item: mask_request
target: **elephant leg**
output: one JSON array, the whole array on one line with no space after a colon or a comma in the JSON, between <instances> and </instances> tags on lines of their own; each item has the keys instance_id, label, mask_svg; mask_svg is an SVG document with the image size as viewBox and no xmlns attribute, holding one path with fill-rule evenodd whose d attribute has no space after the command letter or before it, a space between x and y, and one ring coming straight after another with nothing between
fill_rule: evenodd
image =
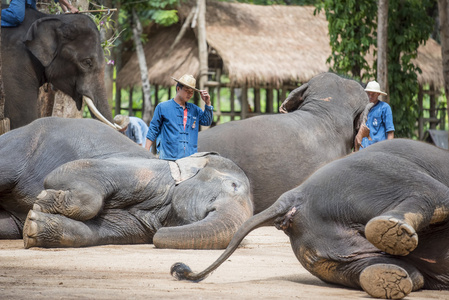
<instances>
[{"instance_id":1,"label":"elephant leg","mask_svg":"<svg viewBox=\"0 0 449 300\"><path fill-rule=\"evenodd\" d=\"M361 258L350 262L340 262L330 270L333 270L326 281L350 287L361 288L373 297L388 299L399 299L404 297L413 291L424 288L424 277L416 267L409 263L398 258L385 255L378 256Z\"/></svg>"},{"instance_id":2,"label":"elephant leg","mask_svg":"<svg viewBox=\"0 0 449 300\"><path fill-rule=\"evenodd\" d=\"M126 244L151 243L155 229L129 212L122 210L116 210L116 212L109 212L89 221L83 222L71 219L65 216L57 214L50 214L31 210L29 211L23 230L24 248L39 247L80 247L110 244Z\"/></svg>"},{"instance_id":3,"label":"elephant leg","mask_svg":"<svg viewBox=\"0 0 449 300\"><path fill-rule=\"evenodd\" d=\"M33 207L33 210L53 214L60 214L74 220L85 221L95 217L101 210L103 203L103 196L89 186L84 186L72 189L64 190L58 190L48 189L41 192L38 196Z\"/></svg>"},{"instance_id":4,"label":"elephant leg","mask_svg":"<svg viewBox=\"0 0 449 300\"><path fill-rule=\"evenodd\" d=\"M5 211L0 209L0 239L18 239L22 238L21 229L18 225L14 219L9 213Z\"/></svg>"},{"instance_id":5,"label":"elephant leg","mask_svg":"<svg viewBox=\"0 0 449 300\"><path fill-rule=\"evenodd\" d=\"M449 190L439 182L434 181L421 183L425 188L420 195L416 195L405 200L395 207L370 220L365 227L365 235L368 240L379 249L389 254L406 256L418 246L418 236L417 231L432 224L436 224L445 221L449 220Z\"/></svg>"}]
</instances>

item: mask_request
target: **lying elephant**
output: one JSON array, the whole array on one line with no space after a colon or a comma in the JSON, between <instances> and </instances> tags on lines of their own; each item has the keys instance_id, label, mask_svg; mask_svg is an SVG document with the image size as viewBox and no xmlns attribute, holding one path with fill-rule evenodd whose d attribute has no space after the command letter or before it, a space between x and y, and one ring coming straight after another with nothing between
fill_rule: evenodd
<instances>
[{"instance_id":1,"label":"lying elephant","mask_svg":"<svg viewBox=\"0 0 449 300\"><path fill-rule=\"evenodd\" d=\"M259 116L243 120L229 122L199 133L198 151L215 151L230 159L243 169L250 181L254 201L255 213L261 212L275 202L281 194L297 186L319 167L333 160L344 156L351 152L355 135L358 129L364 109L369 103L366 93L361 85L356 81L343 78L331 73L324 73L315 77L290 93L288 97L281 106L281 110L290 113Z\"/></svg>"},{"instance_id":2,"label":"lying elephant","mask_svg":"<svg viewBox=\"0 0 449 300\"><path fill-rule=\"evenodd\" d=\"M57 89L72 97L76 103L77 109L81 110L84 97L93 115L111 125L112 115L106 94L104 79L105 59L101 45L100 34L93 20L85 15L77 14L48 15L27 7L24 22L17 27L1 28L1 47L4 89L5 93L5 116L9 118L11 129L23 126L38 118L38 104L39 88L45 83L49 82Z\"/></svg>"},{"instance_id":3,"label":"lying elephant","mask_svg":"<svg viewBox=\"0 0 449 300\"><path fill-rule=\"evenodd\" d=\"M249 219L237 232L226 250L217 261L201 273L192 273L189 267L181 263L173 264L171 272L176 278L197 281L202 280L228 258L247 234L256 228L273 223L290 237L292 248L300 263L311 273L324 281L354 288L362 288L373 297L399 299L418 289L449 289L449 168L449 155L446 151L425 143L409 140L396 139L375 144L366 149L330 163L318 170L298 187L283 194L271 207Z\"/></svg>"},{"instance_id":4,"label":"lying elephant","mask_svg":"<svg viewBox=\"0 0 449 300\"><path fill-rule=\"evenodd\" d=\"M67 119L52 117L39 119L26 126L10 131L0 137L0 239L22 238L22 226L25 247L77 247L107 244L153 243L160 248L185 248L204 249L225 248L238 227L252 215L252 204L249 193L249 182L242 170L229 160L213 153L201 153L172 162L157 159L147 151L113 129L95 120L87 119Z\"/></svg>"}]
</instances>

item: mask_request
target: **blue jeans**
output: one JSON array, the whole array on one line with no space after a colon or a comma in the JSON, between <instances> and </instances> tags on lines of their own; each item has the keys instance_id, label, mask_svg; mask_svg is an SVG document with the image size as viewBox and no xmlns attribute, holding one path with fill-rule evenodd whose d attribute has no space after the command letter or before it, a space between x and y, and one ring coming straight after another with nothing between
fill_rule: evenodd
<instances>
[{"instance_id":1,"label":"blue jeans","mask_svg":"<svg viewBox=\"0 0 449 300\"><path fill-rule=\"evenodd\" d=\"M15 27L19 25L23 22L25 14L25 10L27 2L32 7L36 10L36 2L32 0L33 1L21 0L11 0L9 7L6 9L2 9L1 14L1 27Z\"/></svg>"}]
</instances>

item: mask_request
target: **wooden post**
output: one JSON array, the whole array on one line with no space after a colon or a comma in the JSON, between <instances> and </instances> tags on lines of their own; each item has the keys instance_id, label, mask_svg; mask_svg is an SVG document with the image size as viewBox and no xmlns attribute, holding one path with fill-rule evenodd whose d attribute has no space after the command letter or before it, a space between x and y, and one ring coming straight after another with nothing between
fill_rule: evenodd
<instances>
[{"instance_id":1,"label":"wooden post","mask_svg":"<svg viewBox=\"0 0 449 300\"><path fill-rule=\"evenodd\" d=\"M241 91L242 89L241 98L241 118L242 120L247 118L248 114L248 101L247 88L246 84L242 86Z\"/></svg>"},{"instance_id":2,"label":"wooden post","mask_svg":"<svg viewBox=\"0 0 449 300\"><path fill-rule=\"evenodd\" d=\"M231 114L231 120L232 122L235 118L235 91L234 87L231 87L230 95L230 99L231 103L230 102L231 108L230 106Z\"/></svg>"},{"instance_id":3,"label":"wooden post","mask_svg":"<svg viewBox=\"0 0 449 300\"><path fill-rule=\"evenodd\" d=\"M132 86L130 87L129 96L129 105L128 114L129 116L133 116L134 115L133 112L133 93L134 87Z\"/></svg>"},{"instance_id":4,"label":"wooden post","mask_svg":"<svg viewBox=\"0 0 449 300\"><path fill-rule=\"evenodd\" d=\"M377 80L380 86L381 90L385 91L388 95L383 97L385 102L389 103L388 71L387 57L388 27L388 8L389 4L388 0L379 0L378 13L378 18L377 41L378 54L377 69Z\"/></svg>"},{"instance_id":5,"label":"wooden post","mask_svg":"<svg viewBox=\"0 0 449 300\"><path fill-rule=\"evenodd\" d=\"M261 113L260 93L260 89L258 88L254 88L254 112L257 113Z\"/></svg>"},{"instance_id":6,"label":"wooden post","mask_svg":"<svg viewBox=\"0 0 449 300\"><path fill-rule=\"evenodd\" d=\"M435 93L435 89L433 84L430 84L429 91L430 104L429 115L429 128L432 129L436 129L436 122L437 124L436 117L436 112Z\"/></svg>"},{"instance_id":7,"label":"wooden post","mask_svg":"<svg viewBox=\"0 0 449 300\"><path fill-rule=\"evenodd\" d=\"M221 99L220 95L221 83L221 70L222 69L218 68L216 70L216 80L218 83L216 93L216 101L214 105L215 111L215 113L214 113L217 117L216 121L216 125L220 124L221 118Z\"/></svg>"},{"instance_id":8,"label":"wooden post","mask_svg":"<svg viewBox=\"0 0 449 300\"><path fill-rule=\"evenodd\" d=\"M423 117L424 119L423 112L424 114L423 103L423 88L421 84L419 85L418 100L419 111L418 126L418 132L419 140L423 140L424 136L423 127L424 129L424 122Z\"/></svg>"},{"instance_id":9,"label":"wooden post","mask_svg":"<svg viewBox=\"0 0 449 300\"><path fill-rule=\"evenodd\" d=\"M159 103L159 94L158 96L159 90L159 85L155 85L155 102L154 107L156 107Z\"/></svg>"},{"instance_id":10,"label":"wooden post","mask_svg":"<svg viewBox=\"0 0 449 300\"><path fill-rule=\"evenodd\" d=\"M273 89L271 88L267 88L266 91L266 96L267 100L266 107L266 113L273 113Z\"/></svg>"},{"instance_id":11,"label":"wooden post","mask_svg":"<svg viewBox=\"0 0 449 300\"><path fill-rule=\"evenodd\" d=\"M115 115L120 114L121 114L121 90L120 88L116 88L115 101Z\"/></svg>"}]
</instances>

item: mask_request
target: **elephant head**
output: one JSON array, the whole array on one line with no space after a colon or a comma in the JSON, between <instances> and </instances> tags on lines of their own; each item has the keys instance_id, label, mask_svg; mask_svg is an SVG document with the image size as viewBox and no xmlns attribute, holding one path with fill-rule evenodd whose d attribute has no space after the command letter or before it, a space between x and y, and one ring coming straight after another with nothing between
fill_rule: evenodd
<instances>
[{"instance_id":1,"label":"elephant head","mask_svg":"<svg viewBox=\"0 0 449 300\"><path fill-rule=\"evenodd\" d=\"M57 88L73 98L78 109L82 109L83 96L93 100L94 105L108 121L112 121L112 115L106 97L104 82L105 59L101 46L99 33L93 21L88 17L80 15L74 15L63 18L47 17L35 21L29 29L25 38L25 44L27 48L40 62L45 69L45 75L48 81ZM93 109L89 106L92 114Z\"/></svg>"},{"instance_id":2,"label":"elephant head","mask_svg":"<svg viewBox=\"0 0 449 300\"><path fill-rule=\"evenodd\" d=\"M335 74L329 73L324 73L314 77L308 82L304 84L292 91L279 108L280 113L287 113L299 110L305 105L313 101L318 103L323 102L333 103L338 106L346 108L346 110L351 112L354 125L354 138L357 133L361 125L366 119L367 114L372 106L369 102L367 94L364 92L363 85L353 80L348 80Z\"/></svg>"},{"instance_id":3,"label":"elephant head","mask_svg":"<svg viewBox=\"0 0 449 300\"><path fill-rule=\"evenodd\" d=\"M209 153L198 153L191 156L170 163L171 174L176 183L172 198L172 212L165 224L156 233L153 239L154 245L159 248L196 249L221 249L226 247L237 229L252 215L253 207L250 195L249 181L241 169L234 164L230 164L228 160L220 156Z\"/></svg>"},{"instance_id":4,"label":"elephant head","mask_svg":"<svg viewBox=\"0 0 449 300\"><path fill-rule=\"evenodd\" d=\"M25 21L19 27L2 28L2 52L4 73L11 74L4 77L4 85L6 98L5 105L5 116L11 120L11 129L23 126L38 118L38 102L39 88L45 83L50 83L57 89L72 97L78 109L82 108L83 98L87 100L93 117L102 120L111 125L112 119L111 109L107 100L104 81L105 60L99 34L95 24L88 16L77 14L50 16L32 9L26 9Z\"/></svg>"}]
</instances>

